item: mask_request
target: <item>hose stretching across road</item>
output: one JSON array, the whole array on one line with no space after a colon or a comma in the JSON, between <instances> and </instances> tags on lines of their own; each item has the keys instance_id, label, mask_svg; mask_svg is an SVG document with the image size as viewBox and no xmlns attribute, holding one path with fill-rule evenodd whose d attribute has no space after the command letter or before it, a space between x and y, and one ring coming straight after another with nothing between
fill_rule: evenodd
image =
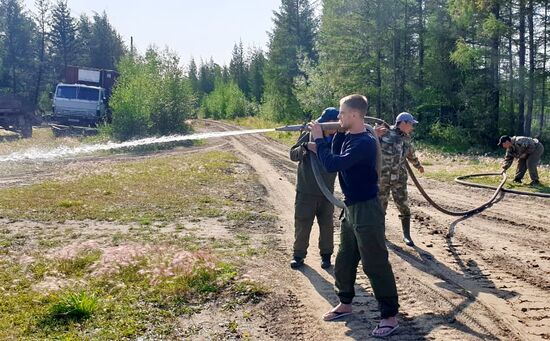
<instances>
[{"instance_id":1,"label":"hose stretching across road","mask_svg":"<svg viewBox=\"0 0 550 341\"><path fill-rule=\"evenodd\" d=\"M409 164L405 162L406 169L411 179L425 199L436 209L445 214L453 216L462 216L467 217L481 212L493 205L501 192L505 192L524 195L543 197L549 198L550 194L542 193L535 193L511 190L503 188L507 180L506 172L498 173L484 173L467 175L455 178L455 181L463 185L482 188L494 189L495 191L488 201L472 209L463 211L455 211L444 208L435 202L426 192L416 177ZM310 152L311 161L314 175L321 190L328 200L337 207L344 208L345 204L331 193L325 185L320 174L320 163L318 159L314 154ZM484 176L498 176L502 176L502 180L497 187L473 183L463 180L468 178ZM371 117L366 117L366 123L377 123L389 128L390 126L384 121L380 119ZM372 135L375 132L367 124L367 128Z\"/></svg>"}]
</instances>

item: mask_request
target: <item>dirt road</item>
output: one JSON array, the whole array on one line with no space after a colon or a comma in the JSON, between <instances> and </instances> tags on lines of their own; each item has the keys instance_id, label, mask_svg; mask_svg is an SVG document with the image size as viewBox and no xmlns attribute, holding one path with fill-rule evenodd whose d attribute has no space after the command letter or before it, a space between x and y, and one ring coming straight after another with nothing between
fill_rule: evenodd
<instances>
[{"instance_id":1,"label":"dirt road","mask_svg":"<svg viewBox=\"0 0 550 341\"><path fill-rule=\"evenodd\" d=\"M550 340L550 226L549 222L550 200L508 194L498 203L481 214L464 220L444 215L430 207L411 184L409 190L413 215L413 237L417 245L413 248L405 246L401 241L400 226L395 207L390 203L386 224L386 231L391 262L396 276L400 301L400 330L388 340ZM368 339L377 322L378 309L367 278L359 271L354 304L354 314L337 322L326 323L321 320L322 314L338 301L333 289L334 277L332 268L328 271L321 269L316 242L319 235L314 227L305 268L295 272L288 267L293 239L294 189L296 165L288 159L288 147L260 135L247 135L238 137L209 140L206 144L188 151L177 150L159 152L165 154L217 149L233 151L256 171L279 217L282 233L278 244L273 246L275 254L282 259L274 259L254 271L262 273L281 300L275 304L271 303L270 312L265 315L269 334L285 340L329 340ZM0 188L23 185L58 177L73 167L93 171L101 168L102 162L149 156L121 154L97 157L84 157L73 160L29 165L21 164L0 170ZM426 189L439 203L448 208L463 209L472 208L485 201L492 193L488 190L468 188L458 185L421 179ZM209 131L235 130L239 128L220 122L206 121L202 129ZM455 232L453 239L445 238L451 227ZM339 225L335 237L338 244ZM430 172L431 166L427 166L425 171Z\"/></svg>"},{"instance_id":2,"label":"dirt road","mask_svg":"<svg viewBox=\"0 0 550 341\"><path fill-rule=\"evenodd\" d=\"M429 206L411 183L410 192L413 215L413 237L418 245L412 249L402 243L396 210L390 203L386 225L390 258L397 280L401 309L401 329L391 340L483 340L487 339L510 340L550 340L550 242L548 216L550 200L512 195L507 195L496 205L482 214L463 220L444 215ZM313 232L305 269L291 272L284 263L279 271L284 287L292 293L294 314L286 321L296 339L315 340L365 339L375 326L378 312L367 278L360 272L356 289L358 294L354 302L354 315L339 322L323 323L320 316L337 302L333 289L333 272L321 269L316 247L317 233ZM288 148L262 136L243 136L230 139L232 147L258 172L285 229L283 244L290 259L293 236L293 215L295 164L288 159ZM421 180L429 192L440 204L456 209L473 208L491 195L490 191L433 181ZM236 128L223 123L208 121L207 130L227 130ZM456 230L453 239L445 238L451 226Z\"/></svg>"}]
</instances>

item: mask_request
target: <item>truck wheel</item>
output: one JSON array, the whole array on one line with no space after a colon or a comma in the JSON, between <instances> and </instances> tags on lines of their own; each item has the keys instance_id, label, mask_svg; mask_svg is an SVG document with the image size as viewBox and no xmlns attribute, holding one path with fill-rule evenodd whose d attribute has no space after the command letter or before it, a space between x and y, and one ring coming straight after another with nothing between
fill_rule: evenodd
<instances>
[{"instance_id":1,"label":"truck wheel","mask_svg":"<svg viewBox=\"0 0 550 341\"><path fill-rule=\"evenodd\" d=\"M21 124L21 134L23 138L31 138L32 136L32 124L30 120L25 118L23 118L23 122Z\"/></svg>"}]
</instances>

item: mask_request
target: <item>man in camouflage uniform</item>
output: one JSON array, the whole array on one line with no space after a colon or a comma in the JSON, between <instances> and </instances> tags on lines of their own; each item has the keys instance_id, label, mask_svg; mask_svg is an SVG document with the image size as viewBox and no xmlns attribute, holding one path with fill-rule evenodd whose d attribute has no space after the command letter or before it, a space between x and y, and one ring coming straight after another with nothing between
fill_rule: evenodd
<instances>
[{"instance_id":1,"label":"man in camouflage uniform","mask_svg":"<svg viewBox=\"0 0 550 341\"><path fill-rule=\"evenodd\" d=\"M530 185L540 185L537 168L544 150L543 145L537 139L521 136L514 136L512 137L505 135L500 137L498 145L507 150L504 160L502 164L502 168L505 172L512 164L514 159L518 158L518 164L515 175L514 182L521 183L522 180L528 168L531 181Z\"/></svg>"},{"instance_id":2,"label":"man in camouflage uniform","mask_svg":"<svg viewBox=\"0 0 550 341\"><path fill-rule=\"evenodd\" d=\"M411 114L404 112L397 116L395 125L391 127L386 133L379 138L381 146L382 156L382 160L379 197L385 213L387 208L390 191L394 202L400 212L404 241L409 246L415 246L410 234L410 225L411 215L408 203L407 182L408 177L405 162L410 161L414 167L423 173L424 169L415 154L411 141L410 133L414 130L414 124L418 123Z\"/></svg>"},{"instance_id":3,"label":"man in camouflage uniform","mask_svg":"<svg viewBox=\"0 0 550 341\"><path fill-rule=\"evenodd\" d=\"M314 151L315 143L310 141L310 131L303 133L290 151L290 160L299 162L297 174L295 208L295 240L293 248L293 258L290 264L293 269L301 267L307 254L309 240L314 218L316 218L320 229L319 240L319 247L322 260L321 267L326 268L331 267L331 257L334 246L334 226L333 219L334 207L322 193L316 181L311 164L311 157L317 157L312 153L308 153L308 150ZM325 122L338 121L338 110L334 108L326 108L317 121L321 123ZM335 180L337 173L329 173L319 166L322 177L327 188L333 193ZM325 139L330 142L335 132L325 131Z\"/></svg>"}]
</instances>

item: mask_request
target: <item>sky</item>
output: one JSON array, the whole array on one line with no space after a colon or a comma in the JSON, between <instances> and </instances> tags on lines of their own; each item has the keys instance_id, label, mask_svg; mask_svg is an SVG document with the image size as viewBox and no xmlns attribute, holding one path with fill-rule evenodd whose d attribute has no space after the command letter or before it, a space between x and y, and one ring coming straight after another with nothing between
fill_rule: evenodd
<instances>
[{"instance_id":1,"label":"sky","mask_svg":"<svg viewBox=\"0 0 550 341\"><path fill-rule=\"evenodd\" d=\"M92 16L94 11L99 13L106 11L111 23L122 36L126 44L130 46L130 36L134 37L134 46L142 53L148 46L154 45L162 49L168 47L179 55L184 63L188 63L192 56L198 64L201 58L208 60L211 56L219 65L228 65L234 44L242 40L245 49L253 46L265 49L268 41L268 31L272 30L273 10L279 10L280 0L133 0L68 0L68 5L74 17L79 17L82 12ZM23 0L28 10L34 11L34 0Z\"/></svg>"}]
</instances>

